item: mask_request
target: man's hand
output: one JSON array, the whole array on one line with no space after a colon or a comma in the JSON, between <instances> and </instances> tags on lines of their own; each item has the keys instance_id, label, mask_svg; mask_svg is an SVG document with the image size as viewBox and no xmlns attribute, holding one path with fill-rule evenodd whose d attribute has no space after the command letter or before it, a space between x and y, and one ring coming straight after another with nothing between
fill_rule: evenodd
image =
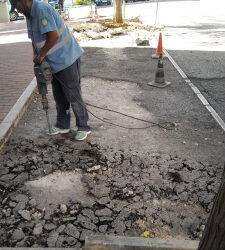
<instances>
[{"instance_id":1,"label":"man's hand","mask_svg":"<svg viewBox=\"0 0 225 250\"><path fill-rule=\"evenodd\" d=\"M37 64L42 62L45 56L44 56L40 54L39 54L35 56L33 60L33 62Z\"/></svg>"}]
</instances>

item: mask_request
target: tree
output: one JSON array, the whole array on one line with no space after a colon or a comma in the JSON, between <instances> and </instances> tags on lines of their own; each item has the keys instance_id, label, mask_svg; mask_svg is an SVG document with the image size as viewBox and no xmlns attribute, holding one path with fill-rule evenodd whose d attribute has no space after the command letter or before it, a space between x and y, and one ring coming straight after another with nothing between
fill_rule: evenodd
<instances>
[{"instance_id":1,"label":"tree","mask_svg":"<svg viewBox=\"0 0 225 250\"><path fill-rule=\"evenodd\" d=\"M222 181L212 209L204 231L203 234L202 238L199 245L198 250L224 250L225 248L225 165L222 177Z\"/></svg>"},{"instance_id":2,"label":"tree","mask_svg":"<svg viewBox=\"0 0 225 250\"><path fill-rule=\"evenodd\" d=\"M114 14L113 21L114 25L116 23L123 23L122 12L122 0L114 0Z\"/></svg>"}]
</instances>

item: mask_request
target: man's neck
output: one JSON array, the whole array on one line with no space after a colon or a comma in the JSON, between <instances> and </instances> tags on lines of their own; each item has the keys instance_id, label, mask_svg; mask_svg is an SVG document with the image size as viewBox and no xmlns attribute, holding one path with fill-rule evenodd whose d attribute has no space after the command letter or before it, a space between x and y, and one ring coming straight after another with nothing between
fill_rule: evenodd
<instances>
[{"instance_id":1,"label":"man's neck","mask_svg":"<svg viewBox=\"0 0 225 250\"><path fill-rule=\"evenodd\" d=\"M31 17L31 12L32 8L33 0L26 0L28 10L29 10L30 17L29 18Z\"/></svg>"}]
</instances>

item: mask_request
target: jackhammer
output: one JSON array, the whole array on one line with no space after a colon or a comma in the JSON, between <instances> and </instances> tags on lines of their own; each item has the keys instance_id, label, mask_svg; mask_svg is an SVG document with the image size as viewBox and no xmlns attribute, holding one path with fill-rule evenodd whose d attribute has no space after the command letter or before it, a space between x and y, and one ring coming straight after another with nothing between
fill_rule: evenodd
<instances>
[{"instance_id":1,"label":"jackhammer","mask_svg":"<svg viewBox=\"0 0 225 250\"><path fill-rule=\"evenodd\" d=\"M49 132L50 135L51 133L51 128L49 116L48 111L47 87L47 84L51 83L51 81L53 77L52 75L50 66L46 60L44 60L39 64L34 64L34 73L36 77L38 89L38 91L42 98L41 101L43 109L44 110L46 114Z\"/></svg>"}]
</instances>

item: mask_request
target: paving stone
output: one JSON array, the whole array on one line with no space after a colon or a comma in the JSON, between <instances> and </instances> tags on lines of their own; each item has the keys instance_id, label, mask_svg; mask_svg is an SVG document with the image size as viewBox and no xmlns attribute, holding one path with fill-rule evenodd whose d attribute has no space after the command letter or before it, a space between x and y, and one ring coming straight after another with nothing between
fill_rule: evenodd
<instances>
[{"instance_id":1,"label":"paving stone","mask_svg":"<svg viewBox=\"0 0 225 250\"><path fill-rule=\"evenodd\" d=\"M9 169L5 167L0 167L0 176L4 175L9 173Z\"/></svg>"},{"instance_id":2,"label":"paving stone","mask_svg":"<svg viewBox=\"0 0 225 250\"><path fill-rule=\"evenodd\" d=\"M108 226L106 225L103 225L99 226L99 232L104 233L106 233L108 228Z\"/></svg>"},{"instance_id":3,"label":"paving stone","mask_svg":"<svg viewBox=\"0 0 225 250\"><path fill-rule=\"evenodd\" d=\"M56 243L56 247L64 247L75 246L78 241L76 241L78 240L72 237L66 236L59 236Z\"/></svg>"},{"instance_id":4,"label":"paving stone","mask_svg":"<svg viewBox=\"0 0 225 250\"><path fill-rule=\"evenodd\" d=\"M11 215L11 209L10 208L5 211L5 216L8 217Z\"/></svg>"},{"instance_id":5,"label":"paving stone","mask_svg":"<svg viewBox=\"0 0 225 250\"><path fill-rule=\"evenodd\" d=\"M203 191L198 193L200 203L203 204L208 204L214 200L215 194L213 193L208 193L207 191Z\"/></svg>"},{"instance_id":6,"label":"paving stone","mask_svg":"<svg viewBox=\"0 0 225 250\"><path fill-rule=\"evenodd\" d=\"M13 179L13 183L15 184L18 184L23 183L27 181L29 177L28 173L22 173L20 174Z\"/></svg>"},{"instance_id":7,"label":"paving stone","mask_svg":"<svg viewBox=\"0 0 225 250\"><path fill-rule=\"evenodd\" d=\"M60 225L56 230L56 232L61 233L63 232L66 226L64 225Z\"/></svg>"},{"instance_id":8,"label":"paving stone","mask_svg":"<svg viewBox=\"0 0 225 250\"><path fill-rule=\"evenodd\" d=\"M35 199L31 199L31 201L30 199L28 203L31 207L35 207L37 204L37 203Z\"/></svg>"},{"instance_id":9,"label":"paving stone","mask_svg":"<svg viewBox=\"0 0 225 250\"><path fill-rule=\"evenodd\" d=\"M79 215L76 222L77 223L81 226L85 228L86 229L93 230L91 231L96 231L97 227L96 228L95 224L92 223L90 219L81 215Z\"/></svg>"},{"instance_id":10,"label":"paving stone","mask_svg":"<svg viewBox=\"0 0 225 250\"><path fill-rule=\"evenodd\" d=\"M26 210L19 210L18 212L21 216L22 218L28 221L32 220L31 219L30 212Z\"/></svg>"},{"instance_id":11,"label":"paving stone","mask_svg":"<svg viewBox=\"0 0 225 250\"><path fill-rule=\"evenodd\" d=\"M22 194L17 194L15 195L10 195L10 199L13 201L20 202L24 202L24 203L28 202L28 197L26 195Z\"/></svg>"},{"instance_id":12,"label":"paving stone","mask_svg":"<svg viewBox=\"0 0 225 250\"><path fill-rule=\"evenodd\" d=\"M97 198L101 198L109 195L110 191L110 188L109 188L104 185L95 185L91 191L92 194Z\"/></svg>"},{"instance_id":13,"label":"paving stone","mask_svg":"<svg viewBox=\"0 0 225 250\"><path fill-rule=\"evenodd\" d=\"M120 216L126 218L130 217L132 215L132 211L130 207L125 207L125 209L124 207L120 213Z\"/></svg>"},{"instance_id":14,"label":"paving stone","mask_svg":"<svg viewBox=\"0 0 225 250\"><path fill-rule=\"evenodd\" d=\"M18 227L23 229L24 227L26 231L27 229L29 232L29 228L31 232L31 228L32 230L35 224L34 221L27 221L23 222L25 221L21 222L18 226Z\"/></svg>"},{"instance_id":15,"label":"paving stone","mask_svg":"<svg viewBox=\"0 0 225 250\"><path fill-rule=\"evenodd\" d=\"M90 219L91 219L92 222L96 224L97 222L98 224L98 219L95 215L93 211L89 209L84 209L83 211L82 209L82 213L85 217L86 216Z\"/></svg>"},{"instance_id":16,"label":"paving stone","mask_svg":"<svg viewBox=\"0 0 225 250\"><path fill-rule=\"evenodd\" d=\"M51 218L53 215L55 211L56 207L56 205L52 205L48 206L45 210L45 212L44 219L48 220L51 219Z\"/></svg>"},{"instance_id":17,"label":"paving stone","mask_svg":"<svg viewBox=\"0 0 225 250\"><path fill-rule=\"evenodd\" d=\"M143 202L137 202L139 203L134 203L129 205L128 208L137 210L143 208L144 206Z\"/></svg>"},{"instance_id":18,"label":"paving stone","mask_svg":"<svg viewBox=\"0 0 225 250\"><path fill-rule=\"evenodd\" d=\"M85 240L86 237L94 234L92 231L88 230L82 230L80 237L81 242L82 241L86 241Z\"/></svg>"},{"instance_id":19,"label":"paving stone","mask_svg":"<svg viewBox=\"0 0 225 250\"><path fill-rule=\"evenodd\" d=\"M68 224L65 229L64 232L70 236L75 237L73 238L79 239L80 233L77 229L76 227L71 224Z\"/></svg>"},{"instance_id":20,"label":"paving stone","mask_svg":"<svg viewBox=\"0 0 225 250\"><path fill-rule=\"evenodd\" d=\"M9 204L10 207L12 208L16 207L17 203L15 202L10 201Z\"/></svg>"},{"instance_id":21,"label":"paving stone","mask_svg":"<svg viewBox=\"0 0 225 250\"><path fill-rule=\"evenodd\" d=\"M8 166L6 167L13 168L15 164L13 161L7 161L6 165Z\"/></svg>"},{"instance_id":22,"label":"paving stone","mask_svg":"<svg viewBox=\"0 0 225 250\"><path fill-rule=\"evenodd\" d=\"M182 228L184 232L189 232L190 229L193 223L193 219L191 218L184 218L182 222L181 223Z\"/></svg>"},{"instance_id":23,"label":"paving stone","mask_svg":"<svg viewBox=\"0 0 225 250\"><path fill-rule=\"evenodd\" d=\"M112 211L110 209L106 208L98 210L95 211L95 215L97 215L99 217L110 217L112 215Z\"/></svg>"},{"instance_id":24,"label":"paving stone","mask_svg":"<svg viewBox=\"0 0 225 250\"><path fill-rule=\"evenodd\" d=\"M4 174L6 175L2 175L0 178L1 183L2 182L7 182L5 183L9 182L8 183L13 180L14 177L15 179L16 175L12 174Z\"/></svg>"},{"instance_id":25,"label":"paving stone","mask_svg":"<svg viewBox=\"0 0 225 250\"><path fill-rule=\"evenodd\" d=\"M19 167L13 168L12 172L15 173L20 173L25 170L25 167L22 165L17 166Z\"/></svg>"},{"instance_id":26,"label":"paving stone","mask_svg":"<svg viewBox=\"0 0 225 250\"><path fill-rule=\"evenodd\" d=\"M129 219L128 221L125 221L125 224L128 230L131 228L132 223Z\"/></svg>"},{"instance_id":27,"label":"paving stone","mask_svg":"<svg viewBox=\"0 0 225 250\"><path fill-rule=\"evenodd\" d=\"M55 247L56 245L56 243L58 239L59 234L55 231L52 231L49 235L49 237L47 239L47 243L48 247Z\"/></svg>"},{"instance_id":28,"label":"paving stone","mask_svg":"<svg viewBox=\"0 0 225 250\"><path fill-rule=\"evenodd\" d=\"M45 224L44 227L45 230L50 231L54 230L58 227L56 225L52 223L47 223L49 224Z\"/></svg>"},{"instance_id":29,"label":"paving stone","mask_svg":"<svg viewBox=\"0 0 225 250\"><path fill-rule=\"evenodd\" d=\"M81 207L86 208L93 208L94 204L95 206L96 201L95 200L91 200L91 199L87 201L81 201Z\"/></svg>"},{"instance_id":30,"label":"paving stone","mask_svg":"<svg viewBox=\"0 0 225 250\"><path fill-rule=\"evenodd\" d=\"M62 221L65 222L69 222L77 220L76 219L76 217L65 217L67 218L63 218Z\"/></svg>"},{"instance_id":31,"label":"paving stone","mask_svg":"<svg viewBox=\"0 0 225 250\"><path fill-rule=\"evenodd\" d=\"M112 223L112 227L114 228L117 233L122 234L123 234L126 229L126 227L124 223L124 222L121 217L117 217Z\"/></svg>"},{"instance_id":32,"label":"paving stone","mask_svg":"<svg viewBox=\"0 0 225 250\"><path fill-rule=\"evenodd\" d=\"M36 224L33 230L33 235L40 235L42 233L43 229L43 227L41 223L37 223L39 224Z\"/></svg>"},{"instance_id":33,"label":"paving stone","mask_svg":"<svg viewBox=\"0 0 225 250\"><path fill-rule=\"evenodd\" d=\"M181 201L186 201L184 202L188 201L189 196L188 193L189 192L184 192L180 194L179 197Z\"/></svg>"},{"instance_id":34,"label":"paving stone","mask_svg":"<svg viewBox=\"0 0 225 250\"><path fill-rule=\"evenodd\" d=\"M20 210L24 210L26 206L26 203L22 201L18 203L17 204L13 209L14 212L18 212Z\"/></svg>"},{"instance_id":35,"label":"paving stone","mask_svg":"<svg viewBox=\"0 0 225 250\"><path fill-rule=\"evenodd\" d=\"M105 205L109 203L110 203L111 199L108 197L103 197L97 201L100 205Z\"/></svg>"},{"instance_id":36,"label":"paving stone","mask_svg":"<svg viewBox=\"0 0 225 250\"><path fill-rule=\"evenodd\" d=\"M25 236L25 235L22 229L17 229L13 232L12 236L12 240L17 240L18 241L24 238Z\"/></svg>"},{"instance_id":37,"label":"paving stone","mask_svg":"<svg viewBox=\"0 0 225 250\"><path fill-rule=\"evenodd\" d=\"M99 217L99 221L102 222L109 222L113 221L113 218L111 217Z\"/></svg>"}]
</instances>

